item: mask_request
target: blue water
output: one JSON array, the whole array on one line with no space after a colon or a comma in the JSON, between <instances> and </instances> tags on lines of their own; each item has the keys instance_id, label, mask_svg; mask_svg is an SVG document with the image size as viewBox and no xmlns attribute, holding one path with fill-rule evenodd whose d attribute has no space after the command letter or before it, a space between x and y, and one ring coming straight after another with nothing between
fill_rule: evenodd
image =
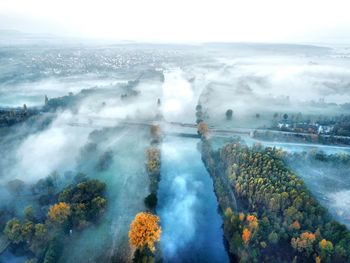
<instances>
[{"instance_id":1,"label":"blue water","mask_svg":"<svg viewBox=\"0 0 350 263\"><path fill-rule=\"evenodd\" d=\"M200 153L197 149L198 139L188 139L172 137L167 137L162 145L162 156L161 181L159 187L158 198L159 202L157 212L161 219L162 230L161 247L164 262L217 262L224 263L229 261L223 242L222 220L218 212L217 200L213 191L213 183L202 162Z\"/></svg>"}]
</instances>

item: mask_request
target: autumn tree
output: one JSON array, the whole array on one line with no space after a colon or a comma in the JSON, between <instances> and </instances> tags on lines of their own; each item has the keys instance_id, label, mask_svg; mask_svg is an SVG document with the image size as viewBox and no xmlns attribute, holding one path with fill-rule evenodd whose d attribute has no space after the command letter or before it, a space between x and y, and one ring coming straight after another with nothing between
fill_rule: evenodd
<instances>
[{"instance_id":1,"label":"autumn tree","mask_svg":"<svg viewBox=\"0 0 350 263\"><path fill-rule=\"evenodd\" d=\"M258 221L256 216L252 215L248 215L247 217L248 225L250 230L253 230L258 228Z\"/></svg>"},{"instance_id":2,"label":"autumn tree","mask_svg":"<svg viewBox=\"0 0 350 263\"><path fill-rule=\"evenodd\" d=\"M60 202L50 207L48 214L48 216L53 222L61 224L66 221L71 212L70 209L70 205L64 202Z\"/></svg>"},{"instance_id":3,"label":"autumn tree","mask_svg":"<svg viewBox=\"0 0 350 263\"><path fill-rule=\"evenodd\" d=\"M245 217L244 213L239 213L239 220L242 221L246 218Z\"/></svg>"},{"instance_id":4,"label":"autumn tree","mask_svg":"<svg viewBox=\"0 0 350 263\"><path fill-rule=\"evenodd\" d=\"M291 243L292 247L300 252L305 252L308 257L312 252L313 250L313 244L316 238L315 234L308 232L304 232L297 238L292 238Z\"/></svg>"},{"instance_id":5,"label":"autumn tree","mask_svg":"<svg viewBox=\"0 0 350 263\"><path fill-rule=\"evenodd\" d=\"M209 135L209 130L208 126L205 122L201 121L197 126L198 132L202 137L203 138L207 139Z\"/></svg>"},{"instance_id":6,"label":"autumn tree","mask_svg":"<svg viewBox=\"0 0 350 263\"><path fill-rule=\"evenodd\" d=\"M250 229L244 228L242 235L242 239L245 245L246 245L248 244L250 239L251 233L249 230Z\"/></svg>"},{"instance_id":7,"label":"autumn tree","mask_svg":"<svg viewBox=\"0 0 350 263\"><path fill-rule=\"evenodd\" d=\"M155 242L161 241L160 240L161 228L158 224L160 220L158 216L145 212L139 212L135 217L130 226L129 237L129 242L131 246L139 250L143 250L146 248L150 249L152 252L155 251Z\"/></svg>"},{"instance_id":8,"label":"autumn tree","mask_svg":"<svg viewBox=\"0 0 350 263\"><path fill-rule=\"evenodd\" d=\"M323 239L319 242L319 246L321 250L321 255L323 259L327 258L333 251L333 246L332 242L325 240L327 239Z\"/></svg>"}]
</instances>

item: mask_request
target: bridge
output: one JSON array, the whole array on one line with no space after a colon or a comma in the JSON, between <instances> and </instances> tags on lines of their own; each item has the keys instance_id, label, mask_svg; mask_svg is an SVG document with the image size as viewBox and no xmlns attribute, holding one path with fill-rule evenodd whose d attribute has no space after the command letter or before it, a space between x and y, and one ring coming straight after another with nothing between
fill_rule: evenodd
<instances>
[{"instance_id":1,"label":"bridge","mask_svg":"<svg viewBox=\"0 0 350 263\"><path fill-rule=\"evenodd\" d=\"M96 129L109 128L121 126L132 126L149 127L153 125L158 125L162 127L162 132L167 135L172 136L186 137L193 138L201 138L197 131L197 124L187 123L161 120L163 121L133 121L122 119L98 118L94 118L95 121L79 122L70 122L66 125L77 127L93 128ZM250 136L255 129L244 129L240 128L230 129L216 129L212 126L209 126L209 130L212 137L222 137L227 138L231 137L235 135L243 135ZM105 122L100 124L95 120Z\"/></svg>"},{"instance_id":2,"label":"bridge","mask_svg":"<svg viewBox=\"0 0 350 263\"><path fill-rule=\"evenodd\" d=\"M188 123L169 121L164 120L160 121L136 121L122 119L100 118L95 118L98 120L107 121L107 123L99 124L91 121L85 122L71 122L66 124L70 126L99 129L111 127L110 128L121 126L134 126L149 127L152 125L159 125L162 129L162 133L168 136L174 136L186 138L201 138L197 131L197 125L192 123ZM237 127L229 129L230 128L219 128L209 125L209 129L210 137L231 139L236 136L250 137L257 140L257 142L265 140L263 139L256 138L256 135L266 135L264 134L283 136L287 138L289 137L310 138L316 134L283 131L264 129L243 128ZM350 147L346 144L326 144L302 142L290 142L279 140L270 142L278 144L280 143L292 146L312 147L331 148L337 148L337 149L350 151ZM350 143L350 137L344 136L334 136L321 134L320 137L327 138L331 137L333 138L346 140Z\"/></svg>"},{"instance_id":3,"label":"bridge","mask_svg":"<svg viewBox=\"0 0 350 263\"><path fill-rule=\"evenodd\" d=\"M198 138L199 136L197 132L197 125L192 123L186 123L162 120L163 121L134 121L122 119L100 118L94 118L94 120L108 122L100 125L93 121L89 121L85 123L79 122L71 122L66 124L71 126L91 128L103 128L119 126L143 126L160 125L162 128L162 132L168 135L174 136L189 137L194 137ZM254 137L254 134L257 133L262 134L267 133L271 135L275 135L307 137L311 137L316 134L297 132L287 131L283 131L259 128L242 128L238 127L228 128L216 128L213 126L209 125L209 132L212 137L216 137L229 138L233 136L247 136ZM346 136L332 135L323 134L318 136L325 138L329 138L331 137L337 139L349 140L350 143L350 137Z\"/></svg>"}]
</instances>

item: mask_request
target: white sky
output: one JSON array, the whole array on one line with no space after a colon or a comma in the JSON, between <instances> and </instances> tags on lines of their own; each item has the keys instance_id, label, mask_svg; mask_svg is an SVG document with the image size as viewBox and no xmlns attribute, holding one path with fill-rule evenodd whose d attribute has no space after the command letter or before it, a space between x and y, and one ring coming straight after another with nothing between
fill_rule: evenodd
<instances>
[{"instance_id":1,"label":"white sky","mask_svg":"<svg viewBox=\"0 0 350 263\"><path fill-rule=\"evenodd\" d=\"M64 0L0 0L0 29L14 29L26 32L39 33L50 33L55 35L130 40L191 42L204 41L291 42L335 42L344 43L350 40L350 1L346 0L186 0Z\"/></svg>"}]
</instances>

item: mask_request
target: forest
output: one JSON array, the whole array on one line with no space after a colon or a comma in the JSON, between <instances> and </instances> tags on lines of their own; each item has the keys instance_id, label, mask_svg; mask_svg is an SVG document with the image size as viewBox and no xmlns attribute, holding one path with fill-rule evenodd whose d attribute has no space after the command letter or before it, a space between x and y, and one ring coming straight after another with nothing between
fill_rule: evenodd
<instances>
[{"instance_id":1,"label":"forest","mask_svg":"<svg viewBox=\"0 0 350 263\"><path fill-rule=\"evenodd\" d=\"M350 233L345 226L333 220L326 210L315 199L306 187L302 179L290 170L283 159L284 151L274 148L257 145L249 147L237 140L216 151L211 150L211 140L202 140L202 157L214 181L215 190L224 219L224 234L229 246L230 252L242 262L349 262L350 258ZM230 201L230 189L234 192L237 203ZM229 191L225 186L226 179L231 185Z\"/></svg>"}]
</instances>

